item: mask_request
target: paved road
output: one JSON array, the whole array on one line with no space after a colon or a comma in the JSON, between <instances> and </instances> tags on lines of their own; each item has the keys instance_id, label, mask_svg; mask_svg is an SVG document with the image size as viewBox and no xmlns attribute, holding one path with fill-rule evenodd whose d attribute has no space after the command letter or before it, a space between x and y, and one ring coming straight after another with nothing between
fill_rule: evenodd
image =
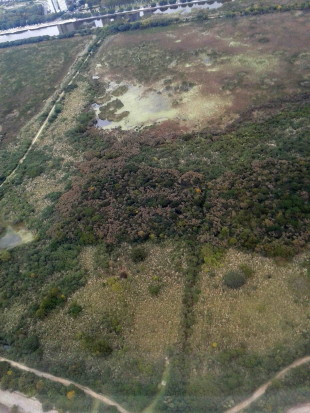
<instances>
[{"instance_id":1,"label":"paved road","mask_svg":"<svg viewBox=\"0 0 310 413\"><path fill-rule=\"evenodd\" d=\"M261 386L248 398L242 402L230 409L225 411L225 413L237 413L248 407L255 401L259 398L266 392L267 388L271 385L273 380L283 378L290 370L294 368L310 362L310 356L307 356L297 360L285 368L283 369L270 380Z\"/></svg>"},{"instance_id":2,"label":"paved road","mask_svg":"<svg viewBox=\"0 0 310 413\"><path fill-rule=\"evenodd\" d=\"M88 387L79 384L73 381L60 377L35 369L29 367L21 363L17 362L1 357L0 358L0 362L3 361L10 363L10 365L21 370L29 372L34 374L39 377L42 377L54 382L60 383L66 386L73 385L75 386L93 398L98 400L110 406L115 406L120 413L128 413L130 412L112 399L102 394L97 393Z\"/></svg>"}]
</instances>

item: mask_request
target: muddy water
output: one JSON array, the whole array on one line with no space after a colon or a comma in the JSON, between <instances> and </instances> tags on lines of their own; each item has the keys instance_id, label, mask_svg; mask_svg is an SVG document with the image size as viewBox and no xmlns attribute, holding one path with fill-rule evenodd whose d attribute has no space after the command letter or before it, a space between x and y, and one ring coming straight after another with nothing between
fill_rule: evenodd
<instances>
[{"instance_id":1,"label":"muddy water","mask_svg":"<svg viewBox=\"0 0 310 413\"><path fill-rule=\"evenodd\" d=\"M0 236L0 250L3 249L10 249L23 244L33 241L34 237L32 233L23 227L15 228L8 226L5 233L1 238Z\"/></svg>"}]
</instances>

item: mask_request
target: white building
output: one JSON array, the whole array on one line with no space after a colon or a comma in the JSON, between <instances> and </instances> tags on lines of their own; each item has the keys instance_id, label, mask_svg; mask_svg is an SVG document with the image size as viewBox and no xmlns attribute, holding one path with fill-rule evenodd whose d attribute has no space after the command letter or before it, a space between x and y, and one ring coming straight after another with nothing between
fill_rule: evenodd
<instances>
[{"instance_id":1,"label":"white building","mask_svg":"<svg viewBox=\"0 0 310 413\"><path fill-rule=\"evenodd\" d=\"M48 8L50 12L55 13L62 11L67 11L67 5L65 0L47 0L47 2Z\"/></svg>"}]
</instances>

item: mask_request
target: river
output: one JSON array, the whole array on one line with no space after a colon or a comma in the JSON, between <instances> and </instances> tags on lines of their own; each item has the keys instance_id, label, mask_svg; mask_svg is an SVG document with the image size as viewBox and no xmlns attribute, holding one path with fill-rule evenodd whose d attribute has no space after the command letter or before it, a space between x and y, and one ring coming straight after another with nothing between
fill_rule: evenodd
<instances>
[{"instance_id":1,"label":"river","mask_svg":"<svg viewBox=\"0 0 310 413\"><path fill-rule=\"evenodd\" d=\"M140 8L136 10L122 12L118 12L111 14L78 19L71 19L67 20L41 24L37 25L12 29L0 32L0 43L2 43L42 36L56 36L69 33L76 30L84 28L91 28L102 27L110 22L126 20L127 21L134 21L139 20L142 16L146 16L154 14L159 15L163 14L180 13L180 14L189 13L193 10L202 9L216 9L221 7L223 3L216 1L201 1L196 0L186 3L179 3L172 5Z\"/></svg>"}]
</instances>

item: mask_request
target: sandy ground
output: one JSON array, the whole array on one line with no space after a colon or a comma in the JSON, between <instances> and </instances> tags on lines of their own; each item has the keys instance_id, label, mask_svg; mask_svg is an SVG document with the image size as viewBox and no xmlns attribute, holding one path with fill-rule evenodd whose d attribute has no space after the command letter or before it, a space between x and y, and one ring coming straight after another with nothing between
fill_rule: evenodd
<instances>
[{"instance_id":1,"label":"sandy ground","mask_svg":"<svg viewBox=\"0 0 310 413\"><path fill-rule=\"evenodd\" d=\"M19 407L20 413L43 413L42 405L39 401L33 398L29 398L22 394L23 393L5 391L0 389L0 413L7 413L10 411L5 407L10 408L15 405ZM52 410L46 413L57 413L57 410Z\"/></svg>"},{"instance_id":2,"label":"sandy ground","mask_svg":"<svg viewBox=\"0 0 310 413\"><path fill-rule=\"evenodd\" d=\"M310 403L309 403L301 405L297 406L296 406L287 410L287 413L310 413Z\"/></svg>"}]
</instances>

